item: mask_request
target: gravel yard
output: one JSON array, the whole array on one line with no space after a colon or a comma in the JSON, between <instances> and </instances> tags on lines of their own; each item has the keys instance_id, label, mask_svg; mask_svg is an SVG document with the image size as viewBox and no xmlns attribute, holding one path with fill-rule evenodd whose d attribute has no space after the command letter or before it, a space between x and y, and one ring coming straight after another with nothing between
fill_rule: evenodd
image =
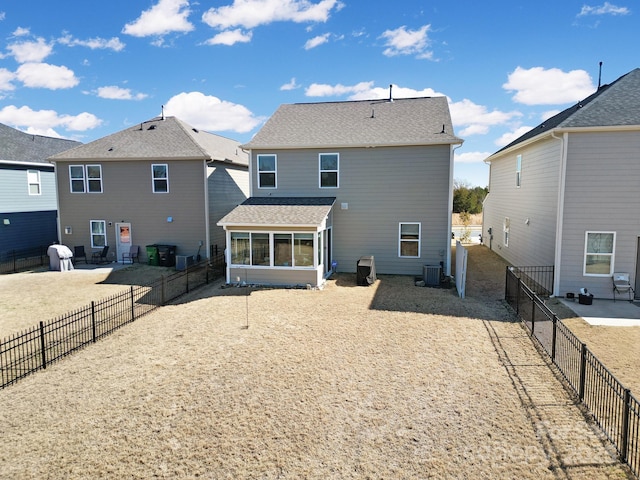
<instances>
[{"instance_id":1,"label":"gravel yard","mask_svg":"<svg viewBox=\"0 0 640 480\"><path fill-rule=\"evenodd\" d=\"M504 265L483 246L470 247L467 298L461 301L452 290L414 287L412 277L382 275L373 287L355 287L355 274L336 274L321 291L223 287L221 282L203 288L132 323L103 340L0 392L0 478L23 479L115 478L312 479L411 478L616 479L629 478L595 428L586 421L528 337L503 304ZM116 271L101 281L118 282ZM58 273L56 279L72 279Z\"/></svg>"}]
</instances>

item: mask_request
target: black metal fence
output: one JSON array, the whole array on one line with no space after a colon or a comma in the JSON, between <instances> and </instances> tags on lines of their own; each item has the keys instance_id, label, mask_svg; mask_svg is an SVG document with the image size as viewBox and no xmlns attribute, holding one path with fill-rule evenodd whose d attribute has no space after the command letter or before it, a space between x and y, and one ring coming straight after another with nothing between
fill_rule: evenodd
<instances>
[{"instance_id":1,"label":"black metal fence","mask_svg":"<svg viewBox=\"0 0 640 480\"><path fill-rule=\"evenodd\" d=\"M553 292L554 272L554 266L521 266L519 267L512 267L515 274L536 294L540 296L548 296Z\"/></svg>"},{"instance_id":2,"label":"black metal fence","mask_svg":"<svg viewBox=\"0 0 640 480\"><path fill-rule=\"evenodd\" d=\"M544 349L579 399L587 408L604 433L616 448L622 462L627 463L636 476L640 476L640 403L595 356L558 318L526 284L518 275L517 270L513 266L506 269L505 299L516 312L535 340Z\"/></svg>"},{"instance_id":3,"label":"black metal fence","mask_svg":"<svg viewBox=\"0 0 640 480\"><path fill-rule=\"evenodd\" d=\"M224 258L220 254L214 258L200 262L145 286L132 286L119 293L73 311L47 322L41 321L38 325L0 341L0 388L4 388L62 358L92 343L140 317L192 290L224 275Z\"/></svg>"},{"instance_id":4,"label":"black metal fence","mask_svg":"<svg viewBox=\"0 0 640 480\"><path fill-rule=\"evenodd\" d=\"M48 246L41 246L33 248L20 250L12 250L4 252L0 254L0 274L9 273L14 273L41 266L48 264L49 259L47 253Z\"/></svg>"}]
</instances>

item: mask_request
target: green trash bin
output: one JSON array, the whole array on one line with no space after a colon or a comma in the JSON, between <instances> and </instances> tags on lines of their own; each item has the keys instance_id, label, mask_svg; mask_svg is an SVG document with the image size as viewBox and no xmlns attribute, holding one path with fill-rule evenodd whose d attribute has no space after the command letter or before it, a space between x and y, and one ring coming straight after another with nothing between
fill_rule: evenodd
<instances>
[{"instance_id":1,"label":"green trash bin","mask_svg":"<svg viewBox=\"0 0 640 480\"><path fill-rule=\"evenodd\" d=\"M159 266L159 262L158 247L157 245L147 245L146 248L146 252L148 259L148 264L154 266Z\"/></svg>"}]
</instances>

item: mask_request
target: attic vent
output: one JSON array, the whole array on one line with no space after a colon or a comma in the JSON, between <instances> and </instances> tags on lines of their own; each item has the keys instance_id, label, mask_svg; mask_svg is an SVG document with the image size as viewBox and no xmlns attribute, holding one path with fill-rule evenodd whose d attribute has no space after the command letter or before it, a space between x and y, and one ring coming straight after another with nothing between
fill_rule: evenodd
<instances>
[{"instance_id":1,"label":"attic vent","mask_svg":"<svg viewBox=\"0 0 640 480\"><path fill-rule=\"evenodd\" d=\"M148 128L148 130L152 130L156 129L156 125L150 125Z\"/></svg>"},{"instance_id":2,"label":"attic vent","mask_svg":"<svg viewBox=\"0 0 640 480\"><path fill-rule=\"evenodd\" d=\"M112 148L111 146L108 150L109 152L110 150L110 152L114 150L113 146Z\"/></svg>"},{"instance_id":3,"label":"attic vent","mask_svg":"<svg viewBox=\"0 0 640 480\"><path fill-rule=\"evenodd\" d=\"M196 128L192 128L192 129L195 133L199 133L199 130Z\"/></svg>"}]
</instances>

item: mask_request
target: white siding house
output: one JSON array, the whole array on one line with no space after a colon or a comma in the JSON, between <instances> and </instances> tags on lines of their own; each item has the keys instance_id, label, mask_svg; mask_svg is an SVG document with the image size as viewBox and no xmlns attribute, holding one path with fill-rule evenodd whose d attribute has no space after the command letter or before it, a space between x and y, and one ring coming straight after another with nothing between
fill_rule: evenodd
<instances>
[{"instance_id":1,"label":"white siding house","mask_svg":"<svg viewBox=\"0 0 640 480\"><path fill-rule=\"evenodd\" d=\"M613 298L612 277L613 272L629 272L633 281L640 290L639 262L640 226L637 213L640 208L640 70L635 69L608 85L601 86L594 94L551 118L489 157L490 171L489 193L484 202L483 243L515 266L554 266L553 295L560 296L586 288L598 298Z\"/></svg>"}]
</instances>

